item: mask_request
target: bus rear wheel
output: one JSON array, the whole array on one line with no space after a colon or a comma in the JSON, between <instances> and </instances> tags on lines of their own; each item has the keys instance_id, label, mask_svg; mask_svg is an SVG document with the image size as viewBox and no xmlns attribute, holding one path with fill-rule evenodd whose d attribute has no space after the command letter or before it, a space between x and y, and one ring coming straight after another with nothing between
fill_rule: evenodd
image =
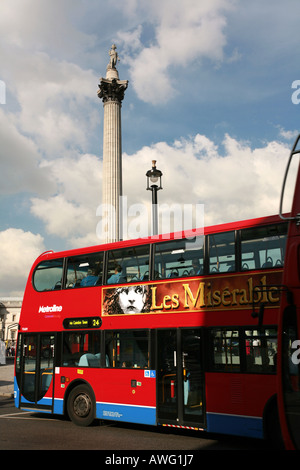
<instances>
[{"instance_id":1,"label":"bus rear wheel","mask_svg":"<svg viewBox=\"0 0 300 470\"><path fill-rule=\"evenodd\" d=\"M92 424L95 418L95 402L92 391L89 386L82 384L75 387L70 393L67 403L67 408L68 414L73 423L80 426L88 426Z\"/></svg>"}]
</instances>

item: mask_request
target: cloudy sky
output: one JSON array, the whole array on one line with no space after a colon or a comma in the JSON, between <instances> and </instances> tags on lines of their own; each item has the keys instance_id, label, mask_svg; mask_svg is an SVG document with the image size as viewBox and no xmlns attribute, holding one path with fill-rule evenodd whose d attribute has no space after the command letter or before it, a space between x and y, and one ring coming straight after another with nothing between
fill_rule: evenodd
<instances>
[{"instance_id":1,"label":"cloudy sky","mask_svg":"<svg viewBox=\"0 0 300 470\"><path fill-rule=\"evenodd\" d=\"M206 225L277 213L282 177L289 151L299 130L300 95L297 91L299 76L300 4L298 0L157 0L1 0L0 11L0 211L0 296L22 296L29 268L39 253L51 249L58 250L100 243L96 229L100 218L95 214L102 198L103 105L97 96L99 77L105 76L111 44L115 42L121 60L118 66L120 78L130 80L122 107L123 190L128 206L139 203L150 205L151 193L146 191L146 173L154 158L163 174L163 189L158 196L161 204L204 204Z\"/></svg>"}]
</instances>

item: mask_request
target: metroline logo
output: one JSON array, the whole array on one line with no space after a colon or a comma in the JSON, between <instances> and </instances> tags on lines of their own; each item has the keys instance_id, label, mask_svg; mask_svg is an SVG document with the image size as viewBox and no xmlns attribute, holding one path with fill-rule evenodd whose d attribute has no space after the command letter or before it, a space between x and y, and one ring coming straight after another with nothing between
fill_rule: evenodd
<instances>
[{"instance_id":1,"label":"metroline logo","mask_svg":"<svg viewBox=\"0 0 300 470\"><path fill-rule=\"evenodd\" d=\"M63 308L62 306L58 306L54 304L55 305L49 306L40 306L39 309L39 313L57 312L61 312Z\"/></svg>"}]
</instances>

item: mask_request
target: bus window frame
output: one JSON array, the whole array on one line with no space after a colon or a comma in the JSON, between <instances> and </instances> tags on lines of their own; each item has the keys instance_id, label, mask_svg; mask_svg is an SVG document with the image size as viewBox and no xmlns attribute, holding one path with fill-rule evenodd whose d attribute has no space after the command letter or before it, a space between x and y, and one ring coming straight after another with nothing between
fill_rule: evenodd
<instances>
[{"instance_id":1,"label":"bus window frame","mask_svg":"<svg viewBox=\"0 0 300 470\"><path fill-rule=\"evenodd\" d=\"M41 260L37 265L34 270L32 274L32 285L35 291L40 293L44 292L48 292L62 290L65 283L65 273L66 257L60 257L58 258L54 258ZM39 270L39 268L42 264L43 263L48 261L62 261L61 274L61 279L55 283L52 289L47 289L41 290L37 289L35 281L35 278L36 274ZM59 288L55 288L56 284L60 283L60 287Z\"/></svg>"},{"instance_id":2,"label":"bus window frame","mask_svg":"<svg viewBox=\"0 0 300 470\"><path fill-rule=\"evenodd\" d=\"M115 370L126 369L142 369L147 370L151 369L153 360L153 356L154 340L153 332L156 329L144 328L132 328L128 329L110 329L104 330L102 349L102 354L104 357L108 356L110 361L110 365L105 367L110 368ZM134 364L130 366L121 364L121 359L119 359L120 363L116 365L115 355L107 353L108 341L110 334L111 336L110 342L114 352L114 345L117 345L118 340L117 335L123 334L121 332L129 333L128 338L121 338L122 342L124 339L124 345L126 340L139 339L134 337L134 333L140 333L142 332L146 334L145 343L147 342L147 356L148 354L147 366L138 366Z\"/></svg>"},{"instance_id":3,"label":"bus window frame","mask_svg":"<svg viewBox=\"0 0 300 470\"><path fill-rule=\"evenodd\" d=\"M275 325L264 325L261 329L253 325L247 325L241 326L230 325L226 326L207 327L207 339L209 355L208 356L208 371L214 373L233 373L251 375L276 375L277 371L277 367L271 364L269 365L263 362L263 357L269 357L269 348L267 344L268 341L272 341L276 343L276 359L273 359L274 363L277 359L278 347L278 327ZM231 362L223 366L214 362L215 355L214 344L214 339L217 337L213 334L219 330L226 333L230 331L233 332L237 332L238 350L239 363L235 365ZM248 359L247 354L247 349L246 340L250 339L252 342L254 337L263 343L260 346L260 355L256 356L262 359L262 364L251 364ZM269 331L274 330L276 334L268 335L266 333L267 329ZM252 331L251 335L246 333ZM232 337L232 342L234 341L235 337ZM254 334L254 330L259 333ZM263 330L263 336L261 333Z\"/></svg>"},{"instance_id":4,"label":"bus window frame","mask_svg":"<svg viewBox=\"0 0 300 470\"><path fill-rule=\"evenodd\" d=\"M223 274L229 272L238 272L237 269L236 254L237 256L237 246L239 242L237 238L237 230L227 230L229 231L224 231L216 233L210 234L207 236L208 240L208 251L207 255L208 259L208 275ZM233 238L233 243L231 242L227 243L226 239L226 246L230 246L233 245L233 252L226 255L219 254L217 248L221 246L221 244L216 242L216 239L220 237L226 235L232 234ZM215 258L217 259L216 263L217 265L227 263L227 261L219 261L220 256L230 258L228 257L233 257L233 260L228 261L228 266L226 270L220 269L219 267L211 266L213 264L212 259ZM213 249L216 250L216 255L212 256ZM235 269L231 269L232 266Z\"/></svg>"},{"instance_id":5,"label":"bus window frame","mask_svg":"<svg viewBox=\"0 0 300 470\"><path fill-rule=\"evenodd\" d=\"M103 280L104 255L104 251L97 251L95 252L91 252L84 254L69 256L65 258L65 267L63 289L65 290L82 288L98 286L103 284L102 280ZM73 259L77 260L80 258L92 259L96 259L99 255L100 270L98 275L95 275L97 278L94 285L87 285L81 284L88 275L88 274L81 279L80 285L76 285L78 281L72 286L67 284L69 283L68 276L69 271L69 267L71 264ZM94 269L93 267L88 269ZM75 273L75 268L74 271Z\"/></svg>"},{"instance_id":6,"label":"bus window frame","mask_svg":"<svg viewBox=\"0 0 300 470\"><path fill-rule=\"evenodd\" d=\"M199 271L202 271L198 274L189 274L184 276L182 275L173 275L176 271L179 273L180 266L174 266L170 268L166 268L168 262L168 258L173 254L179 255L179 259L173 261L169 261L169 263L173 263L176 261L180 264L180 257L187 252L189 254L194 251L190 249L183 250L182 246L178 247L176 251L176 244L186 245L187 244L191 244L192 242L186 238L164 241L153 244L153 255L152 262L153 266L152 279L150 280L155 280L159 279L166 280L174 278L188 278L194 276L201 276L204 274L205 254L205 236L200 234L199 239L204 238L202 248L196 253L203 253L202 259L202 267L199 263ZM164 276L162 276L157 266L160 262L159 260L160 256L162 258L161 265L161 269L167 270L171 271ZM163 245L172 244L174 243L174 247L169 248L165 250L159 250ZM195 257L188 256L187 260L192 262ZM188 267L184 267L184 271L188 271ZM200 264L200 259L197 255L198 261ZM192 265L189 267L192 268Z\"/></svg>"}]
</instances>

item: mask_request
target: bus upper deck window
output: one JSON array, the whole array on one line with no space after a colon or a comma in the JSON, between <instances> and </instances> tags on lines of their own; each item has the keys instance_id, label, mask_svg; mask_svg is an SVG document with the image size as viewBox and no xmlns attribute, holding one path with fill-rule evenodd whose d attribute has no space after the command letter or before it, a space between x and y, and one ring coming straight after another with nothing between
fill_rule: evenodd
<instances>
[{"instance_id":1,"label":"bus upper deck window","mask_svg":"<svg viewBox=\"0 0 300 470\"><path fill-rule=\"evenodd\" d=\"M33 284L35 289L40 292L45 291L57 290L62 288L63 261L63 259L56 259L52 260L46 260L41 262L37 267L34 272L33 277Z\"/></svg>"},{"instance_id":2,"label":"bus upper deck window","mask_svg":"<svg viewBox=\"0 0 300 470\"><path fill-rule=\"evenodd\" d=\"M228 272L235 271L235 235L233 231L232 232L218 233L217 234L209 235L209 273Z\"/></svg>"},{"instance_id":3,"label":"bus upper deck window","mask_svg":"<svg viewBox=\"0 0 300 470\"><path fill-rule=\"evenodd\" d=\"M285 253L285 246L287 230L287 225L285 223L273 225L254 227L242 230L241 233L241 254L242 270L255 269L263 269L277 267L282 267Z\"/></svg>"},{"instance_id":4,"label":"bus upper deck window","mask_svg":"<svg viewBox=\"0 0 300 470\"><path fill-rule=\"evenodd\" d=\"M149 280L149 255L150 249L149 245L142 245L144 246L128 247L108 252L108 263L106 276L107 278L107 284L113 284L144 281Z\"/></svg>"},{"instance_id":5,"label":"bus upper deck window","mask_svg":"<svg viewBox=\"0 0 300 470\"><path fill-rule=\"evenodd\" d=\"M193 240L183 239L175 240L159 243L156 244L155 251L155 269L154 278L171 278L202 275L204 266L204 236L197 236Z\"/></svg>"},{"instance_id":6,"label":"bus upper deck window","mask_svg":"<svg viewBox=\"0 0 300 470\"><path fill-rule=\"evenodd\" d=\"M85 255L76 256L68 258L67 265L66 288L70 288L87 287L100 285L102 280L103 253L102 252L98 253L94 253Z\"/></svg>"}]
</instances>

